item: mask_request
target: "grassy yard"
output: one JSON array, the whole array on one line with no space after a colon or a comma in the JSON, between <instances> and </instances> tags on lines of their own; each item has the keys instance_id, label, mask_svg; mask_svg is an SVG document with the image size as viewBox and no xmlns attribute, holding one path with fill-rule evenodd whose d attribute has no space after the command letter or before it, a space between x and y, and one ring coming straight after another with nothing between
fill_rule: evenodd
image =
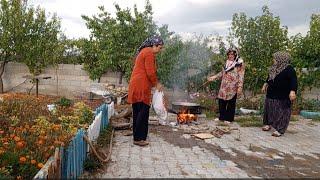
<instances>
[{"instance_id":1,"label":"grassy yard","mask_svg":"<svg viewBox=\"0 0 320 180\"><path fill-rule=\"evenodd\" d=\"M251 115L249 116L241 116L236 118L235 121L236 122L242 127L259 127L263 126L263 124L261 116L255 116Z\"/></svg>"}]
</instances>

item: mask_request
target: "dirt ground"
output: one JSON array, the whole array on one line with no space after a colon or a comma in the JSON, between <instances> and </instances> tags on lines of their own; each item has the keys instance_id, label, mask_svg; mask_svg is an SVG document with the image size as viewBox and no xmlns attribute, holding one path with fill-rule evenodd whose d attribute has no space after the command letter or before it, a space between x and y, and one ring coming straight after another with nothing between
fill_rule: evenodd
<instances>
[{"instance_id":1,"label":"dirt ground","mask_svg":"<svg viewBox=\"0 0 320 180\"><path fill-rule=\"evenodd\" d=\"M236 149L231 149L238 154L237 156L233 156L226 152L218 146L206 143L202 140L200 140L193 138L186 139L182 137L183 133L181 130L176 131L172 131L172 128L167 126L155 126L149 125L149 131L153 133L157 134L162 137L166 141L177 146L185 148L190 148L194 146L198 146L205 149L209 150L222 159L226 160L230 160L237 164L239 168L246 171L250 177L275 178L320 178L320 160L313 157L308 156L304 155L296 155L284 154L282 159L274 159L270 160L257 157L253 156L249 156L240 151ZM263 149L255 146L251 146L251 151L269 153L281 153L275 149ZM315 155L320 158L320 154ZM300 158L293 158L298 157Z\"/></svg>"}]
</instances>

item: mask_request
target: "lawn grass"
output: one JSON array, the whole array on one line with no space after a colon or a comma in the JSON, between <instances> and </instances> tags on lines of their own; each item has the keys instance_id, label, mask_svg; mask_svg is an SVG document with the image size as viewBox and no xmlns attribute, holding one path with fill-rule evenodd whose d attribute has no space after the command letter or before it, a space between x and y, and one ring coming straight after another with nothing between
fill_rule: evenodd
<instances>
[{"instance_id":1,"label":"lawn grass","mask_svg":"<svg viewBox=\"0 0 320 180\"><path fill-rule=\"evenodd\" d=\"M254 116L250 115L252 116L242 116L235 119L235 123L236 122L242 127L259 127L263 126L263 122L261 117L259 116Z\"/></svg>"}]
</instances>

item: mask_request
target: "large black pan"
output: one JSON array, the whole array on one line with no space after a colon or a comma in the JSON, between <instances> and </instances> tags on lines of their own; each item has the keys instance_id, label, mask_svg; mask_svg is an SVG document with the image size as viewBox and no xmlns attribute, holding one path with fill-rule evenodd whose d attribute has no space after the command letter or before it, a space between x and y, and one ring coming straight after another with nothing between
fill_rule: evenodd
<instances>
[{"instance_id":1,"label":"large black pan","mask_svg":"<svg viewBox=\"0 0 320 180\"><path fill-rule=\"evenodd\" d=\"M187 102L172 102L172 109L173 111L178 113L179 112L186 111L193 114L201 114L201 108L200 104Z\"/></svg>"}]
</instances>

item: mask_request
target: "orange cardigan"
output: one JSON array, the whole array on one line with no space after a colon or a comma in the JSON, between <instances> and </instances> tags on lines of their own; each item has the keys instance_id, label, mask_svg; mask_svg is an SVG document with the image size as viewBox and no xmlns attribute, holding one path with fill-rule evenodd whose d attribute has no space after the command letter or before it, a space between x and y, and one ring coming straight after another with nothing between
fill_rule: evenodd
<instances>
[{"instance_id":1,"label":"orange cardigan","mask_svg":"<svg viewBox=\"0 0 320 180\"><path fill-rule=\"evenodd\" d=\"M129 84L128 101L128 103L131 103L142 102L148 105L150 105L151 99L151 88L155 86L158 82L158 78L157 77L155 55L152 51L152 49L148 47L141 50L141 51L138 55L135 61L135 63L131 76Z\"/></svg>"}]
</instances>

